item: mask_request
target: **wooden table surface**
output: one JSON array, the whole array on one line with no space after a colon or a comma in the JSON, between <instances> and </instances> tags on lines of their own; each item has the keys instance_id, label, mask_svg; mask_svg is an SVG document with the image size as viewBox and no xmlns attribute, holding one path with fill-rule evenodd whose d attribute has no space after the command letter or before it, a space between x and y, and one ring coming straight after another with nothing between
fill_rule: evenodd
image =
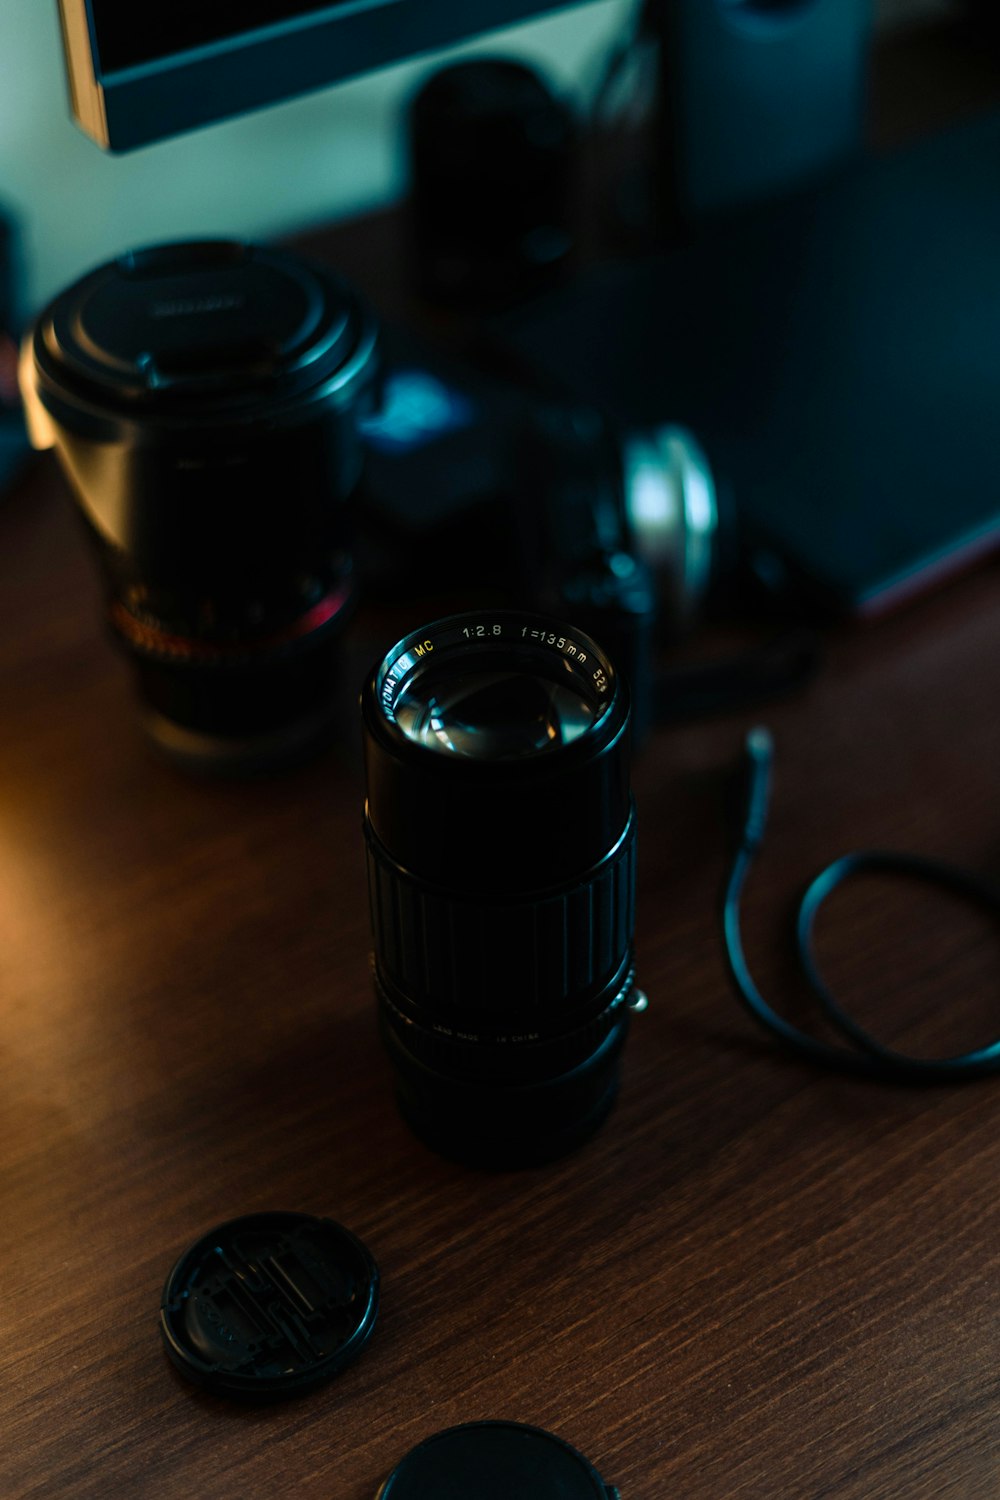
<instances>
[{"instance_id":1,"label":"wooden table surface","mask_svg":"<svg viewBox=\"0 0 1000 1500\"><path fill-rule=\"evenodd\" d=\"M362 612L346 645L344 731L339 743L294 773L240 783L193 779L157 760L140 737L127 673L102 634L95 581L62 484L47 460L2 505L0 524L0 1496L373 1499L381 1480L413 1443L454 1422L503 1417L548 1427L584 1451L626 1500L963 1500L1000 1495L1000 1081L914 1091L824 1075L780 1053L741 1013L724 975L715 902L725 856L724 787L749 715L653 734L634 770L641 841L637 943L640 980L651 1001L628 1041L620 1103L599 1136L576 1154L541 1170L489 1175L446 1163L418 1144L396 1114L374 1023L353 690L388 637L385 618ZM778 746L772 830L746 900L747 953L763 988L804 1024L817 1024L788 958L787 906L804 879L832 856L858 845L910 849L994 872L1000 869L1000 594L990 566L879 625L833 634L824 673L803 693L765 712ZM156 1328L160 1291L176 1255L218 1220L269 1207L331 1215L363 1237L383 1271L383 1310L369 1350L329 1386L297 1402L249 1412L193 1389L167 1363ZM940 1051L970 1045L1000 1029L997 927L948 898L887 881L864 881L833 898L819 942L832 979L862 1018L900 1044Z\"/></svg>"}]
</instances>

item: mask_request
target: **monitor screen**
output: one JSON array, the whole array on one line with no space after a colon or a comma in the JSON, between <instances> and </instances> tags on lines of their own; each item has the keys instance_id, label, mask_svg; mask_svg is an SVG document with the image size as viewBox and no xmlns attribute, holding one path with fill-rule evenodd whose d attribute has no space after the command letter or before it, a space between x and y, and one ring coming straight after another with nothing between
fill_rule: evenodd
<instances>
[{"instance_id":1,"label":"monitor screen","mask_svg":"<svg viewBox=\"0 0 1000 1500\"><path fill-rule=\"evenodd\" d=\"M300 94L458 40L571 4L573 0L418 0L240 0L104 0L59 0L72 106L77 121L92 138L111 150L125 150Z\"/></svg>"},{"instance_id":2,"label":"monitor screen","mask_svg":"<svg viewBox=\"0 0 1000 1500\"><path fill-rule=\"evenodd\" d=\"M172 4L158 4L151 0L139 6L132 0L91 0L95 36L99 39L101 69L115 71L164 58L275 24L278 19L286 22L319 12L352 7L353 0L291 0L277 6L273 0L244 0L238 8L237 20L231 0L177 0Z\"/></svg>"}]
</instances>

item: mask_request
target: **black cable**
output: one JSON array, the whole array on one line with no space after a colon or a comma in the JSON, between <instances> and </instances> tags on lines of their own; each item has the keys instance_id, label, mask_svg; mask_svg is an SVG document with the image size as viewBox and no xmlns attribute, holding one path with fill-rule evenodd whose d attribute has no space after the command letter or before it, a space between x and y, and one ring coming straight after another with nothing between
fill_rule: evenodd
<instances>
[{"instance_id":1,"label":"black cable","mask_svg":"<svg viewBox=\"0 0 1000 1500\"><path fill-rule=\"evenodd\" d=\"M943 1058L918 1059L884 1045L857 1023L840 1005L822 978L815 955L813 933L818 910L831 893L853 875L872 872L893 874L936 884L986 908L993 916L1000 916L1000 886L952 866L908 854L862 850L836 859L815 877L800 900L796 923L798 956L806 978L832 1024L850 1041L850 1046L829 1045L807 1034L778 1014L761 995L750 974L744 954L740 928L740 900L746 879L764 838L769 800L773 749L770 732L760 727L752 729L745 740L740 835L723 893L722 917L726 960L736 991L752 1018L796 1054L823 1066L878 1080L911 1083L953 1082L986 1076L1000 1071L1000 1038L977 1050Z\"/></svg>"}]
</instances>

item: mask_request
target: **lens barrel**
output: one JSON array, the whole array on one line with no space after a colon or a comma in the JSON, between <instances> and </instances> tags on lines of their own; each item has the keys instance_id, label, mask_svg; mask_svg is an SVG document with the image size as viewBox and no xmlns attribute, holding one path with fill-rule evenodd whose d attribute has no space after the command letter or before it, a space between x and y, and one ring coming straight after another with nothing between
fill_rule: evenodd
<instances>
[{"instance_id":1,"label":"lens barrel","mask_svg":"<svg viewBox=\"0 0 1000 1500\"><path fill-rule=\"evenodd\" d=\"M530 614L496 611L450 617L404 638L377 665L362 693L367 787L365 830L380 1030L394 1068L399 1105L416 1132L441 1153L492 1167L544 1161L574 1147L603 1121L615 1098L633 980L635 820L629 777L628 691L599 645L573 628Z\"/></svg>"},{"instance_id":2,"label":"lens barrel","mask_svg":"<svg viewBox=\"0 0 1000 1500\"><path fill-rule=\"evenodd\" d=\"M378 369L376 323L352 289L326 268L287 253L232 240L163 245L129 253L98 268L61 293L41 314L23 343L21 381L34 446L53 448L72 487L102 572L111 630L136 670L146 728L173 758L206 768L255 765L294 751L314 737L331 717L340 633L353 598L351 502L363 472L360 420L375 405Z\"/></svg>"}]
</instances>

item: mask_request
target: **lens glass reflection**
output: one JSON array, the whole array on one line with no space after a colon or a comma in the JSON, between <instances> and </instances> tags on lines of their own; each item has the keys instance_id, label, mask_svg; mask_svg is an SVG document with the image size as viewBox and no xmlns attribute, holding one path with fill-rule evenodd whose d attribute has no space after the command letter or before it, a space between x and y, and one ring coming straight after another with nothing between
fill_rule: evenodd
<instances>
[{"instance_id":1,"label":"lens glass reflection","mask_svg":"<svg viewBox=\"0 0 1000 1500\"><path fill-rule=\"evenodd\" d=\"M585 733L597 715L570 677L557 681L540 674L499 667L492 670L462 667L457 663L450 672L417 672L401 690L395 704L395 721L410 740L440 753L480 760L503 761L535 755L568 744Z\"/></svg>"}]
</instances>

